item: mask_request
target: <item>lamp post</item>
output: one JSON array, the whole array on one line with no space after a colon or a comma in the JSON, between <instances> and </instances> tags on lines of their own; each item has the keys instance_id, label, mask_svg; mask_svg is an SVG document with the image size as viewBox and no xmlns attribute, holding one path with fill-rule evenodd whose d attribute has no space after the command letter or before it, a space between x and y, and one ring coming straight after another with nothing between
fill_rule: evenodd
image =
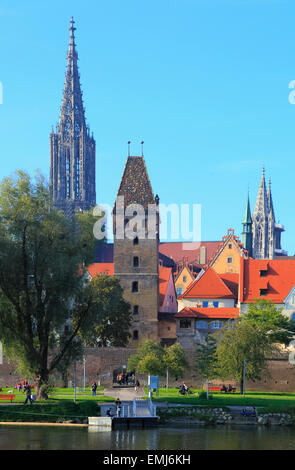
<instances>
[{"instance_id":1,"label":"lamp post","mask_svg":"<svg viewBox=\"0 0 295 470\"><path fill-rule=\"evenodd\" d=\"M246 369L246 360L244 360L244 364L243 377L243 398L245 398L245 385Z\"/></svg>"},{"instance_id":2,"label":"lamp post","mask_svg":"<svg viewBox=\"0 0 295 470\"><path fill-rule=\"evenodd\" d=\"M76 402L76 360L74 360L74 402Z\"/></svg>"},{"instance_id":3,"label":"lamp post","mask_svg":"<svg viewBox=\"0 0 295 470\"><path fill-rule=\"evenodd\" d=\"M84 393L86 389L86 359L84 356L83 358L84 374Z\"/></svg>"}]
</instances>

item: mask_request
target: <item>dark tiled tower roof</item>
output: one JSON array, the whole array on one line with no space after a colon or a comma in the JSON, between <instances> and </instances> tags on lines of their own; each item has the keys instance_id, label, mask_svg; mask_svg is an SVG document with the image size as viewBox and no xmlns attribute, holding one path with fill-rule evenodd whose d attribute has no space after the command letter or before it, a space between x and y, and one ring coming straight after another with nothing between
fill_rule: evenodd
<instances>
[{"instance_id":1,"label":"dark tiled tower roof","mask_svg":"<svg viewBox=\"0 0 295 470\"><path fill-rule=\"evenodd\" d=\"M139 204L146 208L148 207L148 204L155 204L155 198L153 194L152 188L145 163L144 158L137 156L129 156L127 159L117 195L117 196L124 196L124 205L125 207L131 204Z\"/></svg>"}]
</instances>

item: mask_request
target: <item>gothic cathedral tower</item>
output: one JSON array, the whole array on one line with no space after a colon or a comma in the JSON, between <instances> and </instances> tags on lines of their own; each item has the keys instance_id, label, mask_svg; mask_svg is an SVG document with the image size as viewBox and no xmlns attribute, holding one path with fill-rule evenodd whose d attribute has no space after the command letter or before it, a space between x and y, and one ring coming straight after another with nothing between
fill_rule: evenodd
<instances>
[{"instance_id":1,"label":"gothic cathedral tower","mask_svg":"<svg viewBox=\"0 0 295 470\"><path fill-rule=\"evenodd\" d=\"M281 245L281 234L284 230L283 225L276 223L271 192L271 185L269 181L268 189L266 189L264 167L252 219L252 257L256 259L273 259L279 256L287 255L286 251L282 250Z\"/></svg>"},{"instance_id":2,"label":"gothic cathedral tower","mask_svg":"<svg viewBox=\"0 0 295 470\"><path fill-rule=\"evenodd\" d=\"M59 209L63 211L69 216L77 210L88 210L96 204L95 169L95 141L91 135L85 119L85 111L83 105L78 68L78 55L76 49L74 33L76 29L72 17L70 31L70 39L67 57L67 65L65 83L59 124L55 133L53 129L50 135L50 176L51 196L53 204Z\"/></svg>"},{"instance_id":3,"label":"gothic cathedral tower","mask_svg":"<svg viewBox=\"0 0 295 470\"><path fill-rule=\"evenodd\" d=\"M154 196L143 156L128 156L118 192L113 212L114 250L114 276L119 279L124 292L124 297L131 305L133 320L130 331L131 335L130 346L137 346L139 342L147 340L158 341L159 282L158 254L159 236L159 217L158 212L159 198ZM141 221L137 220L136 227L134 216L141 214Z\"/></svg>"}]
</instances>

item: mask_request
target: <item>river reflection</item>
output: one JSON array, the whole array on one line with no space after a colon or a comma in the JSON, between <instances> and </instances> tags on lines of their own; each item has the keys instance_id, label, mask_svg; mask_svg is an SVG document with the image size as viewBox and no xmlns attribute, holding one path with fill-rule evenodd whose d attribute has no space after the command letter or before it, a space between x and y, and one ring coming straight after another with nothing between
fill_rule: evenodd
<instances>
[{"instance_id":1,"label":"river reflection","mask_svg":"<svg viewBox=\"0 0 295 470\"><path fill-rule=\"evenodd\" d=\"M143 430L139 429L108 431L101 432L91 428L58 427L0 426L0 450L115 450L236 450L260 450L264 449L281 450L295 450L295 428L283 427L258 427L250 426L243 426L189 427L178 428L170 427L160 427Z\"/></svg>"}]
</instances>

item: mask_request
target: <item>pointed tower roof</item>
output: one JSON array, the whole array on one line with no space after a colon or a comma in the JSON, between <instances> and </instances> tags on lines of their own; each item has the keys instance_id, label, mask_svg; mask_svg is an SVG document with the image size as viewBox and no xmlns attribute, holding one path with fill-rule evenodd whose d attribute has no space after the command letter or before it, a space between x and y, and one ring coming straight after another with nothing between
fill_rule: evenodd
<instances>
[{"instance_id":1,"label":"pointed tower roof","mask_svg":"<svg viewBox=\"0 0 295 470\"><path fill-rule=\"evenodd\" d=\"M262 176L258 193L254 210L253 217L258 214L262 215L266 217L268 214L268 200L265 181L265 170L263 166Z\"/></svg>"},{"instance_id":2,"label":"pointed tower roof","mask_svg":"<svg viewBox=\"0 0 295 470\"><path fill-rule=\"evenodd\" d=\"M76 50L75 37L75 32L76 28L74 26L75 22L72 16L71 21L71 25L69 29L70 33L70 37L67 58L67 66L65 78L65 82L60 118L60 131L64 131L66 134L74 136L80 136L82 128L86 128L85 113L83 105L82 94L80 83L80 76L78 70L78 55Z\"/></svg>"},{"instance_id":3,"label":"pointed tower roof","mask_svg":"<svg viewBox=\"0 0 295 470\"><path fill-rule=\"evenodd\" d=\"M124 205L125 207L131 204L139 204L146 208L148 207L148 204L155 204L155 199L145 163L144 158L136 156L128 156L119 188L117 196L124 196Z\"/></svg>"},{"instance_id":4,"label":"pointed tower roof","mask_svg":"<svg viewBox=\"0 0 295 470\"><path fill-rule=\"evenodd\" d=\"M249 193L248 194L248 195L246 207L244 217L242 223L243 224L251 224L252 222L251 212L250 208Z\"/></svg>"},{"instance_id":5,"label":"pointed tower roof","mask_svg":"<svg viewBox=\"0 0 295 470\"><path fill-rule=\"evenodd\" d=\"M275 220L275 217L273 205L271 189L271 180L269 179L268 189L267 193L268 201L269 212L273 217Z\"/></svg>"}]
</instances>

